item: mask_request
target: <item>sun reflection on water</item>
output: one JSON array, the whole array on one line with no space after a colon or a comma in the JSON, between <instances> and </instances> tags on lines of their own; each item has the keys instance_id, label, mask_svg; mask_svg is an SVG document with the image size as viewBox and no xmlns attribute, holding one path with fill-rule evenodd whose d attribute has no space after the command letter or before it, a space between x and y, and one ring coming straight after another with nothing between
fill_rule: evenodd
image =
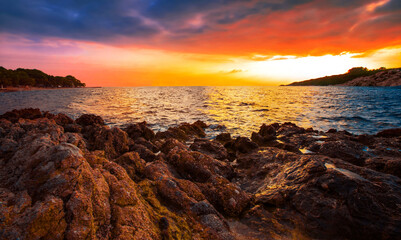
<instances>
[{"instance_id":1,"label":"sun reflection on water","mask_svg":"<svg viewBox=\"0 0 401 240\"><path fill-rule=\"evenodd\" d=\"M48 90L7 93L0 94L0 114L13 109L32 107L55 113L63 112L75 119L85 113L96 114L105 119L106 123L112 126L147 121L155 131L162 131L183 122L194 122L200 119L211 125L211 134L215 135L222 131L230 132L234 136L250 136L252 131L257 131L263 123L286 122L292 122L303 127L312 127L319 130L327 130L331 128L335 128L356 133L374 133L381 129L401 126L401 91L397 88L363 88L341 87L143 87L139 88L95 88Z\"/></svg>"}]
</instances>

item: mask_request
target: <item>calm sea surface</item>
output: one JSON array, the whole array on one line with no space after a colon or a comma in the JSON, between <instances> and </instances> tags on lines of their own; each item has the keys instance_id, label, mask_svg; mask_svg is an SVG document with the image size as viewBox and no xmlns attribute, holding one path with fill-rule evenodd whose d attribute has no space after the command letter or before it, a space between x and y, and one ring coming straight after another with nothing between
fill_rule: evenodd
<instances>
[{"instance_id":1,"label":"calm sea surface","mask_svg":"<svg viewBox=\"0 0 401 240\"><path fill-rule=\"evenodd\" d=\"M220 131L226 131L235 135L250 136L251 132L258 130L263 123L284 122L292 122L304 127L312 127L319 130L327 130L331 128L348 131L359 134L366 133L375 133L380 130L388 128L401 127L401 88L349 87L142 87L138 88L93 88L27 91L22 92L0 93L0 114L13 109L32 107L55 113L63 112L75 119L85 113L100 115L109 125L118 126L136 122L147 121L154 130L159 131L183 122L193 122L201 119L211 125L212 136ZM217 125L225 126L222 130Z\"/></svg>"}]
</instances>

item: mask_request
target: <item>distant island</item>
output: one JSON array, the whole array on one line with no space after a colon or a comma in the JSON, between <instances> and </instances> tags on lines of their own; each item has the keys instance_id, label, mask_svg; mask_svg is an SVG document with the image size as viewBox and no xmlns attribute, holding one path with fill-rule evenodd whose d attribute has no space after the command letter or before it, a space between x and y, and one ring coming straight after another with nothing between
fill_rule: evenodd
<instances>
[{"instance_id":1,"label":"distant island","mask_svg":"<svg viewBox=\"0 0 401 240\"><path fill-rule=\"evenodd\" d=\"M0 85L1 89L6 88L27 88L31 87L40 88L67 88L84 87L87 85L74 77L75 76L67 75L66 77L56 76L49 75L39 70L35 69L27 69L19 68L15 70L5 68L0 66Z\"/></svg>"},{"instance_id":2,"label":"distant island","mask_svg":"<svg viewBox=\"0 0 401 240\"><path fill-rule=\"evenodd\" d=\"M376 69L370 70L364 67L356 67L350 69L347 73L336 75L329 76L297 82L294 82L284 86L328 86L332 85L351 86L401 86L401 68L391 69L387 69L383 67Z\"/></svg>"}]
</instances>

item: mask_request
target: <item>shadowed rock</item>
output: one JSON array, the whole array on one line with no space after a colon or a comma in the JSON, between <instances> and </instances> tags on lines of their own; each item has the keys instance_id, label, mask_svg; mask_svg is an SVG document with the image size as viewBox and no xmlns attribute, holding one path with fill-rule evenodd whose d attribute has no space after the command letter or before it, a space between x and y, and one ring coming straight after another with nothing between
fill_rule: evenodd
<instances>
[{"instance_id":1,"label":"shadowed rock","mask_svg":"<svg viewBox=\"0 0 401 240\"><path fill-rule=\"evenodd\" d=\"M88 126L97 124L100 125L105 125L104 120L99 116L97 116L93 114L85 114L76 119L76 123L83 126Z\"/></svg>"},{"instance_id":2,"label":"shadowed rock","mask_svg":"<svg viewBox=\"0 0 401 240\"><path fill-rule=\"evenodd\" d=\"M225 239L397 239L401 234L401 144L397 130L387 130L375 135L355 135L340 131L320 132L299 127L291 123L263 125L251 140L241 136L234 140L228 135L221 135L215 140L195 139L189 148L188 139L205 136L203 128L208 126L200 121L193 124L184 124L153 136L144 122L127 128L128 133L120 129L107 127L96 116L86 115L75 121L62 114L42 113L35 110L15 110L0 119L0 239Z\"/></svg>"}]
</instances>

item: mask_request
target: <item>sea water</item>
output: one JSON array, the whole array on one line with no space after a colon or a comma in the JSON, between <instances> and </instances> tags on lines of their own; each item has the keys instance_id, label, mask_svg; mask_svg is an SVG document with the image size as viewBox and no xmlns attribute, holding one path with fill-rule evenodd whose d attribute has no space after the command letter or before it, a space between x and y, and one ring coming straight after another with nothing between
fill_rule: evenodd
<instances>
[{"instance_id":1,"label":"sea water","mask_svg":"<svg viewBox=\"0 0 401 240\"><path fill-rule=\"evenodd\" d=\"M110 88L89 88L42 90L0 93L0 115L10 110L31 107L54 113L64 113L75 119L85 113L100 115L109 126L122 126L132 123L146 121L154 131L162 131L183 122L190 123L201 120L212 126L209 130L214 135L220 132L228 132L234 135L250 136L252 131L257 131L262 124L291 122L303 127L311 127L315 129L324 131L333 128L359 134L367 133L372 134L384 129L401 127L401 87L335 87L328 87L132 87Z\"/></svg>"}]
</instances>

